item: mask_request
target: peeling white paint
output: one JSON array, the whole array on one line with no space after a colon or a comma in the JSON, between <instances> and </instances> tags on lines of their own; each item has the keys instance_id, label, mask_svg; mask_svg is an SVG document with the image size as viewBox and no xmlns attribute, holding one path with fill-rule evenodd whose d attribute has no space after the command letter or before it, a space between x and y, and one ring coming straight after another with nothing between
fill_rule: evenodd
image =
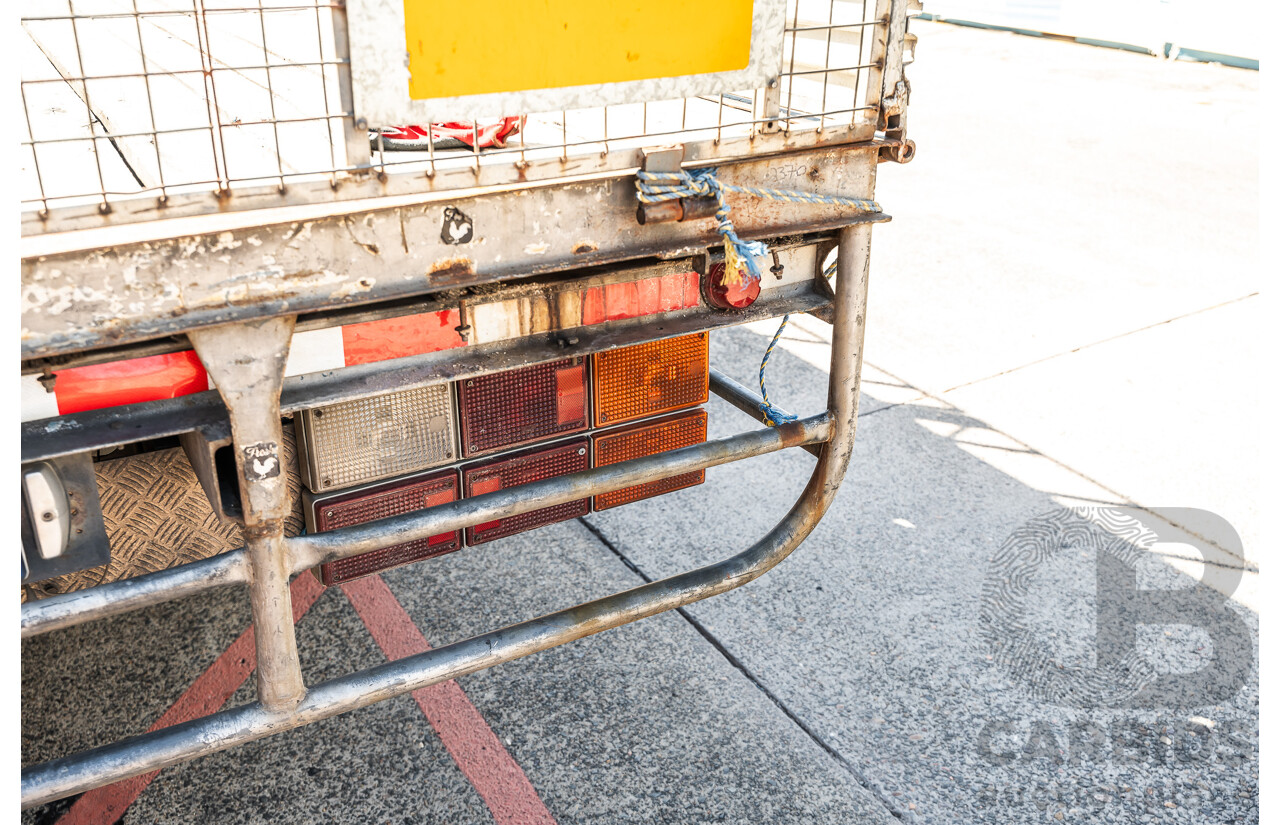
<instances>
[{"instance_id":1,"label":"peeling white paint","mask_svg":"<svg viewBox=\"0 0 1280 825\"><path fill-rule=\"evenodd\" d=\"M334 299L344 298L359 294L368 292L372 287L374 283L373 279L366 278L359 281L349 281L345 282L337 289L330 293L330 297ZM327 276L332 276L336 273L327 272L323 273Z\"/></svg>"},{"instance_id":2,"label":"peeling white paint","mask_svg":"<svg viewBox=\"0 0 1280 825\"><path fill-rule=\"evenodd\" d=\"M550 244L546 242L542 242L528 245L524 248L524 253L530 255L541 255L547 253L550 248Z\"/></svg>"}]
</instances>

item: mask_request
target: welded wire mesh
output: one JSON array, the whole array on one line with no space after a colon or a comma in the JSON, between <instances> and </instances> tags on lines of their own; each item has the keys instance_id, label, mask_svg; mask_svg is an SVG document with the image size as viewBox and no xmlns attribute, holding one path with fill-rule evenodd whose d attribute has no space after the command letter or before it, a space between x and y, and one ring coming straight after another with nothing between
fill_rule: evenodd
<instances>
[{"instance_id":1,"label":"welded wire mesh","mask_svg":"<svg viewBox=\"0 0 1280 825\"><path fill-rule=\"evenodd\" d=\"M186 214L370 196L354 182L391 179L397 192L519 182L635 167L640 147L684 142L687 155L713 160L749 155L766 145L784 148L808 133L827 143L874 127L877 100L875 47L877 0L788 0L781 73L769 87L675 100L526 115L523 129L499 147L387 152L368 127L403 124L366 124L352 110L343 3L324 0L44 0L24 14L19 39L24 138L19 162L23 209L40 220L24 220L24 233L83 227L85 214L111 214L113 222L161 219L183 203Z\"/></svg>"}]
</instances>

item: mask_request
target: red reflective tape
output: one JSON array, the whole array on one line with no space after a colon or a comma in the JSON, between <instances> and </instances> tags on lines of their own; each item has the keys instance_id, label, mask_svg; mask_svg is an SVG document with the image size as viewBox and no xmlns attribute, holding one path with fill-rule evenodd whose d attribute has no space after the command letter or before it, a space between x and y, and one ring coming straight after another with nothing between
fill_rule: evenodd
<instances>
[{"instance_id":1,"label":"red reflective tape","mask_svg":"<svg viewBox=\"0 0 1280 825\"><path fill-rule=\"evenodd\" d=\"M700 306L699 274L692 271L585 289L581 294L582 325L594 325L605 321L640 317Z\"/></svg>"},{"instance_id":2,"label":"red reflective tape","mask_svg":"<svg viewBox=\"0 0 1280 825\"><path fill-rule=\"evenodd\" d=\"M452 758L482 798L498 825L555 825L555 821L524 773L455 680L415 690L412 695ZM430 645L381 577L376 575L341 585L344 592L388 660L397 660L430 650Z\"/></svg>"},{"instance_id":3,"label":"red reflective tape","mask_svg":"<svg viewBox=\"0 0 1280 825\"><path fill-rule=\"evenodd\" d=\"M609 284L605 286L604 295L605 315L607 320L616 320L637 317L643 314L640 310L636 285L635 281L625 283Z\"/></svg>"},{"instance_id":4,"label":"red reflective tape","mask_svg":"<svg viewBox=\"0 0 1280 825\"><path fill-rule=\"evenodd\" d=\"M662 311L660 292L662 278L651 278L636 282L636 298L638 315L650 315Z\"/></svg>"},{"instance_id":5,"label":"red reflective tape","mask_svg":"<svg viewBox=\"0 0 1280 825\"><path fill-rule=\"evenodd\" d=\"M690 308L699 306L701 301L700 288L700 276L695 272L683 273L683 282L685 287L683 304L681 308Z\"/></svg>"},{"instance_id":6,"label":"red reflective tape","mask_svg":"<svg viewBox=\"0 0 1280 825\"><path fill-rule=\"evenodd\" d=\"M661 311L670 311L699 306L699 275L695 272L685 272L683 273L673 273L662 277L660 287L660 299Z\"/></svg>"},{"instance_id":7,"label":"red reflective tape","mask_svg":"<svg viewBox=\"0 0 1280 825\"><path fill-rule=\"evenodd\" d=\"M592 325L600 323L605 320L604 300L602 287L589 287L583 292L581 301L582 309L582 316L581 321L582 325Z\"/></svg>"},{"instance_id":8,"label":"red reflective tape","mask_svg":"<svg viewBox=\"0 0 1280 825\"><path fill-rule=\"evenodd\" d=\"M438 351L463 346L464 342L455 328L461 324L458 309L440 311L347 325L342 326L345 364L351 366Z\"/></svg>"},{"instance_id":9,"label":"red reflective tape","mask_svg":"<svg viewBox=\"0 0 1280 825\"><path fill-rule=\"evenodd\" d=\"M59 415L176 397L204 391L209 388L208 378L203 366L193 350L183 351L107 363L56 370L55 392Z\"/></svg>"},{"instance_id":10,"label":"red reflective tape","mask_svg":"<svg viewBox=\"0 0 1280 825\"><path fill-rule=\"evenodd\" d=\"M242 685L257 665L253 630L250 626L191 685L148 731L154 731L213 713L220 709ZM56 825L111 825L117 821L158 775L159 770L85 792L58 821ZM290 589L295 625L326 589L308 572L293 580Z\"/></svg>"}]
</instances>

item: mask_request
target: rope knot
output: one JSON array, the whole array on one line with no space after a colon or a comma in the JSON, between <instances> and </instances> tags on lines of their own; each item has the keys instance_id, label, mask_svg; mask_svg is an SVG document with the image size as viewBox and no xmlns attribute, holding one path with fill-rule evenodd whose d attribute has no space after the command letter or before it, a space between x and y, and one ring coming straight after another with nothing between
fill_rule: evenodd
<instances>
[{"instance_id":1,"label":"rope knot","mask_svg":"<svg viewBox=\"0 0 1280 825\"><path fill-rule=\"evenodd\" d=\"M729 215L731 208L725 197L726 187L719 181L714 169L706 168L691 171L663 172L639 172L637 178L637 198L644 203L653 203L682 198L713 197L717 200L717 232L724 238L725 258L725 283L736 286L743 278L758 281L762 275L754 258L768 254L768 248L761 242L746 242L739 237Z\"/></svg>"},{"instance_id":2,"label":"rope knot","mask_svg":"<svg viewBox=\"0 0 1280 825\"><path fill-rule=\"evenodd\" d=\"M724 238L726 284L736 286L744 279L760 281L761 271L755 259L767 255L770 250L761 242L745 242L738 235L729 214L731 208L724 195L730 191L786 202L818 203L848 206L862 212L881 212L879 204L872 200L795 191L742 186L721 183L712 167L688 171L660 172L640 171L637 176L637 199L643 203L655 203L683 198L714 197L717 202L717 232Z\"/></svg>"}]
</instances>

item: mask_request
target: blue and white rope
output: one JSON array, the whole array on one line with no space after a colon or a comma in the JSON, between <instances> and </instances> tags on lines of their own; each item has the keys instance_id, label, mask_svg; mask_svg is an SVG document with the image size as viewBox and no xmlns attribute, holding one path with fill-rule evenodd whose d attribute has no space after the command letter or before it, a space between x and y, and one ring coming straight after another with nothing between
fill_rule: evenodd
<instances>
[{"instance_id":1,"label":"blue and white rope","mask_svg":"<svg viewBox=\"0 0 1280 825\"><path fill-rule=\"evenodd\" d=\"M656 203L683 198L702 197L715 197L718 205L715 215L718 222L717 229L725 241L725 281L736 285L742 277L758 280L762 277L754 258L769 253L766 245L760 242L745 242L737 234L729 217L730 207L725 197L726 192L742 193L777 201L851 206L862 212L881 212L881 206L873 200L769 188L741 186L719 182L714 169L707 168L687 171L669 172L639 172L637 178L637 199L642 203ZM770 358L789 320L789 314L784 316L762 359L759 372L759 381L762 401L759 405L764 423L772 427L798 418L778 410L769 401L765 381L765 372ZM823 272L828 280L835 272L834 262Z\"/></svg>"},{"instance_id":2,"label":"blue and white rope","mask_svg":"<svg viewBox=\"0 0 1280 825\"><path fill-rule=\"evenodd\" d=\"M759 368L759 382L762 401L759 406L764 423L771 427L776 427L783 423L797 420L797 416L786 413L776 408L769 402L765 381L765 373L769 360L789 321L790 313L783 316L780 324L764 354ZM828 280L835 274L836 265L834 261L824 269L824 275Z\"/></svg>"},{"instance_id":3,"label":"blue and white rope","mask_svg":"<svg viewBox=\"0 0 1280 825\"><path fill-rule=\"evenodd\" d=\"M713 168L671 172L652 172L640 171L637 176L637 199L642 203L656 203L683 198L714 197L717 202L717 230L725 240L726 283L737 284L741 277L759 281L761 273L754 259L768 253L767 246L761 242L745 242L738 236L729 215L730 207L724 195L729 191L785 202L809 203L851 206L862 212L881 212L880 204L871 200L788 190L734 185L720 182Z\"/></svg>"}]
</instances>

